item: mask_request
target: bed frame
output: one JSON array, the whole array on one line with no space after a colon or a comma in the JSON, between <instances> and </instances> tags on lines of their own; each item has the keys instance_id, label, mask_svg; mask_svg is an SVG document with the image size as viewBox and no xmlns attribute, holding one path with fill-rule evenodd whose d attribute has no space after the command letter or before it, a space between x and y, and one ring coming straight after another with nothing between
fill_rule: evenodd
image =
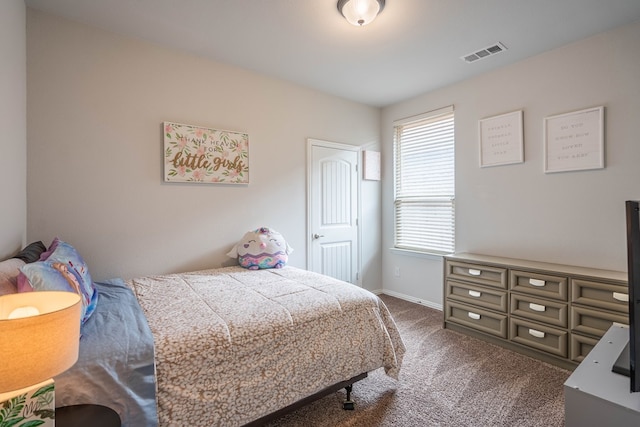
<instances>
[{"instance_id":1,"label":"bed frame","mask_svg":"<svg viewBox=\"0 0 640 427\"><path fill-rule=\"evenodd\" d=\"M355 410L355 403L351 399L351 395L353 384L367 377L368 373L365 372L356 376L328 387L316 393L298 401L286 407L244 425L244 427L255 427L262 426L267 423L273 421L310 403L337 391L343 388L345 388L347 394L346 399L343 403L343 409L348 410Z\"/></svg>"}]
</instances>

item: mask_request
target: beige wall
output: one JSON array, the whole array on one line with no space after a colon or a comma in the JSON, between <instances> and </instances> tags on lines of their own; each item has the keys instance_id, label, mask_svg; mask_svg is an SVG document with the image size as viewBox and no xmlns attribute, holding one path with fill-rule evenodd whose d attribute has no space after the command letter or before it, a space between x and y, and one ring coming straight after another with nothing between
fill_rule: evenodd
<instances>
[{"instance_id":1,"label":"beige wall","mask_svg":"<svg viewBox=\"0 0 640 427\"><path fill-rule=\"evenodd\" d=\"M26 126L26 35L25 27L26 9L23 0L2 0L0 4L0 62L0 129L2 129L0 139L0 194L2 194L0 206L0 260L15 254L24 245L26 236L26 211L27 207L26 190L26 149L27 145Z\"/></svg>"},{"instance_id":2,"label":"beige wall","mask_svg":"<svg viewBox=\"0 0 640 427\"><path fill-rule=\"evenodd\" d=\"M454 103L456 111L457 250L469 251L620 270L625 270L623 200L640 197L638 160L640 156L634 123L640 110L640 47L640 24L627 26L383 109L370 108L278 80L29 10L27 16L28 74L28 240L50 241L56 235L75 243L87 259L96 278L133 276L220 266L228 260L224 254L244 231L266 224L282 232L294 248L290 264L306 267L306 141L308 137L376 148L382 137L383 170L382 199L378 182L363 181L363 272L365 288L386 290L437 306L442 302L442 259L401 255L388 250L393 245L392 121ZM163 184L161 175L162 147L160 123L165 120L249 132L252 183L246 187ZM542 170L542 119L547 116L598 105L606 107L606 170L545 174ZM478 168L477 119L520 109L525 113L525 164ZM401 277L394 277L395 266L400 268Z\"/></svg>"},{"instance_id":3,"label":"beige wall","mask_svg":"<svg viewBox=\"0 0 640 427\"><path fill-rule=\"evenodd\" d=\"M380 110L333 97L279 80L82 25L29 9L27 19L28 66L28 167L28 238L49 241L56 235L73 243L84 255L95 278L126 277L217 267L230 260L224 255L246 231L265 225L282 232L294 249L289 264L306 267L306 139L313 138L356 145L379 144ZM162 124L164 120L249 133L251 183L247 186L164 184L162 178ZM364 200L363 217L363 247L369 248L380 239L380 184L363 184ZM364 251L365 288L381 289L379 243L374 251Z\"/></svg>"},{"instance_id":4,"label":"beige wall","mask_svg":"<svg viewBox=\"0 0 640 427\"><path fill-rule=\"evenodd\" d=\"M413 297L434 305L442 305L442 258L416 257L400 255L389 250L393 242L392 121L453 104L456 116L456 248L462 251L626 271L626 256L624 200L640 198L640 141L638 130L640 111L640 22L563 47L481 76L415 98L384 109L382 121L383 154L385 175L383 187L383 286L385 290ZM605 106L605 169L551 174L543 174L543 117L593 107ZM514 110L524 110L524 163L490 168L479 168L478 120ZM398 279L393 274L395 266L400 268L401 275Z\"/></svg>"}]
</instances>

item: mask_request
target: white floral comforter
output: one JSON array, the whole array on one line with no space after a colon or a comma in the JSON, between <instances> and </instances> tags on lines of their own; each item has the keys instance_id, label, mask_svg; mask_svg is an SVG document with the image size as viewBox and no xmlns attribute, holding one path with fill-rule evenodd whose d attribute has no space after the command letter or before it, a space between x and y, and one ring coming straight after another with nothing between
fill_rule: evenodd
<instances>
[{"instance_id":1,"label":"white floral comforter","mask_svg":"<svg viewBox=\"0 0 640 427\"><path fill-rule=\"evenodd\" d=\"M382 301L373 294L356 286L325 276L288 266L281 269L254 270L232 267L190 273L132 279L127 283L135 292L146 316L154 336L158 394L158 411L160 426L234 426L244 424L273 412L338 382L383 367L389 376L397 378L405 348L394 322Z\"/></svg>"}]
</instances>

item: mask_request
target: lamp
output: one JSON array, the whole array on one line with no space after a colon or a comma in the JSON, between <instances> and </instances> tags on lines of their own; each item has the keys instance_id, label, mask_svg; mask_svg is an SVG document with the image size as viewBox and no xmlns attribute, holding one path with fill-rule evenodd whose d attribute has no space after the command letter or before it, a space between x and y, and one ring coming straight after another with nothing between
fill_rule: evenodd
<instances>
[{"instance_id":1,"label":"lamp","mask_svg":"<svg viewBox=\"0 0 640 427\"><path fill-rule=\"evenodd\" d=\"M13 419L20 418L17 422L45 419L45 425L53 425L54 407L53 377L69 369L78 360L80 331L81 301L79 295L72 292L43 291L19 293L0 296L0 406L6 409L10 417L13 410ZM0 425L9 420L0 420Z\"/></svg>"},{"instance_id":2,"label":"lamp","mask_svg":"<svg viewBox=\"0 0 640 427\"><path fill-rule=\"evenodd\" d=\"M372 22L383 9L385 5L385 0L339 0L336 7L349 23L356 26L363 26Z\"/></svg>"}]
</instances>

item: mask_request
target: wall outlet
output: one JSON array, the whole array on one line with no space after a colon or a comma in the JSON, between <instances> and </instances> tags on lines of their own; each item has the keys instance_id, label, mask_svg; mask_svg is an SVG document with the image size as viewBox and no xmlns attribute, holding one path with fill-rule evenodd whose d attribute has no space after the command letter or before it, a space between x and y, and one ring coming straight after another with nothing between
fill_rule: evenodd
<instances>
[{"instance_id":1,"label":"wall outlet","mask_svg":"<svg viewBox=\"0 0 640 427\"><path fill-rule=\"evenodd\" d=\"M394 272L395 277L400 277L400 269L399 267L395 267Z\"/></svg>"}]
</instances>

